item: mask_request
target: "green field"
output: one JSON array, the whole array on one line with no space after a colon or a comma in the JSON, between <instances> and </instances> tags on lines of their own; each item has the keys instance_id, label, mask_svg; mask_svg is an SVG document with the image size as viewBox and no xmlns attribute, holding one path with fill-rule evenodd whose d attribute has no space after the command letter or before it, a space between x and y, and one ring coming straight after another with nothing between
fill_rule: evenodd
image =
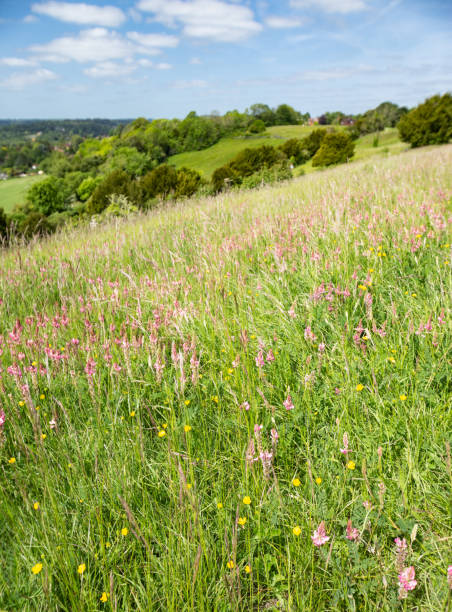
<instances>
[{"instance_id":1,"label":"green field","mask_svg":"<svg viewBox=\"0 0 452 612\"><path fill-rule=\"evenodd\" d=\"M263 135L247 138L242 137L224 138L210 148L200 151L187 152L170 157L168 162L178 168L185 166L197 170L204 178L209 178L215 169L229 162L243 149L249 147L258 147L264 145L278 146L290 138L302 138L318 127L298 126L276 126L268 128ZM375 156L383 156L400 152L407 149L407 145L401 142L398 137L398 131L394 128L387 128L384 132L380 134L377 148L373 146L375 134L366 135L356 141L356 146L354 160L364 159ZM295 170L296 175L302 167L305 172L313 171L312 164L308 163Z\"/></svg>"},{"instance_id":2,"label":"green field","mask_svg":"<svg viewBox=\"0 0 452 612\"><path fill-rule=\"evenodd\" d=\"M21 178L16 178L0 181L0 205L7 213L11 213L14 208L17 204L23 204L25 201L27 191L36 182L43 180L44 176L35 175Z\"/></svg>"},{"instance_id":3,"label":"green field","mask_svg":"<svg viewBox=\"0 0 452 612\"><path fill-rule=\"evenodd\" d=\"M11 612L267 612L417 612L446 612L452 599L447 574L451 558L450 504L452 489L451 256L452 144L338 166L281 184L166 205L146 214L64 229L46 239L1 252L0 275L0 610Z\"/></svg>"}]
</instances>

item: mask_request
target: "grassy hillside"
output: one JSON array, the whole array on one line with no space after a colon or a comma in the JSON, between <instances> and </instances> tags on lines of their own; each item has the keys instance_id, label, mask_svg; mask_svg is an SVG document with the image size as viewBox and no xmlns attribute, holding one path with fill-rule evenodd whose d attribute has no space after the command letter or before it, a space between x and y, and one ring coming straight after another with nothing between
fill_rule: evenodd
<instances>
[{"instance_id":1,"label":"grassy hillside","mask_svg":"<svg viewBox=\"0 0 452 612\"><path fill-rule=\"evenodd\" d=\"M196 170L202 174L205 178L209 178L215 169L229 162L243 149L249 147L258 147L264 144L278 146L290 138L302 138L309 134L316 127L300 126L276 126L268 128L265 134L249 138L240 137L223 139L210 148L200 151L194 151L176 155L169 158L168 162L178 168L185 166ZM407 149L407 145L401 142L398 137L398 131L394 128L387 128L379 137L378 147L373 147L374 134L367 135L357 140L354 159L364 159L368 157L398 153ZM304 171L312 171L312 166L310 162L303 166Z\"/></svg>"},{"instance_id":2,"label":"grassy hillside","mask_svg":"<svg viewBox=\"0 0 452 612\"><path fill-rule=\"evenodd\" d=\"M46 177L36 175L27 177L4 180L0 181L0 205L6 212L10 213L17 204L21 204L25 202L26 194L31 185L38 181L39 181Z\"/></svg>"},{"instance_id":3,"label":"grassy hillside","mask_svg":"<svg viewBox=\"0 0 452 612\"><path fill-rule=\"evenodd\" d=\"M450 562L451 424L450 228L452 188L452 145L315 172L283 185L165 207L148 215L54 235L49 240L4 252L0 269L0 517L0 610L226 611L231 610L415 610L444 611L450 601L446 567Z\"/></svg>"}]
</instances>

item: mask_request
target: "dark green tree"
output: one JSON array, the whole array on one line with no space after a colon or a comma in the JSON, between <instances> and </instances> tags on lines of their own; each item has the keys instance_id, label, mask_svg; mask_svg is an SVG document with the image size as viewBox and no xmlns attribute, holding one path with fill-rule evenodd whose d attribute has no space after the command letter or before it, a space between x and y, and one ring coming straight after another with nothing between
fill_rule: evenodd
<instances>
[{"instance_id":1,"label":"dark green tree","mask_svg":"<svg viewBox=\"0 0 452 612\"><path fill-rule=\"evenodd\" d=\"M91 214L97 214L102 212L109 204L109 196L112 194L124 195L133 201L133 197L136 196L133 183L130 176L122 170L115 170L104 178L104 179L95 189L86 205L86 211Z\"/></svg>"},{"instance_id":2,"label":"dark green tree","mask_svg":"<svg viewBox=\"0 0 452 612\"><path fill-rule=\"evenodd\" d=\"M316 153L320 147L323 139L327 133L326 129L322 128L317 128L312 131L309 135L302 140L302 148L306 153L307 159L311 159Z\"/></svg>"},{"instance_id":3,"label":"dark green tree","mask_svg":"<svg viewBox=\"0 0 452 612\"><path fill-rule=\"evenodd\" d=\"M327 166L335 164L343 163L351 159L354 153L354 143L349 134L342 132L333 132L325 135L323 139L320 147L312 160L312 166Z\"/></svg>"},{"instance_id":4,"label":"dark green tree","mask_svg":"<svg viewBox=\"0 0 452 612\"><path fill-rule=\"evenodd\" d=\"M410 143L412 147L417 147L432 144L444 144L449 142L452 137L452 96L449 92L442 96L436 95L430 98L403 116L397 126L401 140Z\"/></svg>"}]
</instances>

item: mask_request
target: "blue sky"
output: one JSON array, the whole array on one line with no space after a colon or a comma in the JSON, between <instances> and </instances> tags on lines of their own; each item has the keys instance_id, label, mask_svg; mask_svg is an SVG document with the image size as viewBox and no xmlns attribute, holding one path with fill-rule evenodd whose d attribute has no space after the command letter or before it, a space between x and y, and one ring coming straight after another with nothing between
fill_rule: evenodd
<instances>
[{"instance_id":1,"label":"blue sky","mask_svg":"<svg viewBox=\"0 0 452 612\"><path fill-rule=\"evenodd\" d=\"M402 105L413 106L433 94L452 90L452 0L116 0L79 2L0 0L0 118L151 117L182 117L194 109L200 114L237 108L241 110L258 101L274 106L283 102L291 104L298 110L316 115L328 110L358 113L388 99Z\"/></svg>"}]
</instances>

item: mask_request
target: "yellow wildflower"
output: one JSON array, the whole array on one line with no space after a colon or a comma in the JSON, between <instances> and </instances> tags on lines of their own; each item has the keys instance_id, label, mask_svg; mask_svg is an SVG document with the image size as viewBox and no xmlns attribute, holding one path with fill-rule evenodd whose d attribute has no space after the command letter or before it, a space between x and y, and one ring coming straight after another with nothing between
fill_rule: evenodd
<instances>
[{"instance_id":1,"label":"yellow wildflower","mask_svg":"<svg viewBox=\"0 0 452 612\"><path fill-rule=\"evenodd\" d=\"M121 535L123 536L127 536L127 535L129 531L127 527L125 527L121 529Z\"/></svg>"},{"instance_id":2,"label":"yellow wildflower","mask_svg":"<svg viewBox=\"0 0 452 612\"><path fill-rule=\"evenodd\" d=\"M249 496L245 496L243 499L243 503L246 505L250 505L251 504L251 500Z\"/></svg>"},{"instance_id":3,"label":"yellow wildflower","mask_svg":"<svg viewBox=\"0 0 452 612\"><path fill-rule=\"evenodd\" d=\"M82 575L86 569L86 564L83 563L78 566L77 571L80 575Z\"/></svg>"},{"instance_id":4,"label":"yellow wildflower","mask_svg":"<svg viewBox=\"0 0 452 612\"><path fill-rule=\"evenodd\" d=\"M297 527L294 527L292 531L295 536L299 536L301 533L301 528L299 526L295 526Z\"/></svg>"},{"instance_id":5,"label":"yellow wildflower","mask_svg":"<svg viewBox=\"0 0 452 612\"><path fill-rule=\"evenodd\" d=\"M43 568L43 564L42 563L38 563L34 565L31 570L34 575L36 575L41 572L42 568Z\"/></svg>"},{"instance_id":6,"label":"yellow wildflower","mask_svg":"<svg viewBox=\"0 0 452 612\"><path fill-rule=\"evenodd\" d=\"M296 487L300 486L301 482L298 478L294 478L292 481L292 485Z\"/></svg>"},{"instance_id":7,"label":"yellow wildflower","mask_svg":"<svg viewBox=\"0 0 452 612\"><path fill-rule=\"evenodd\" d=\"M351 470L353 470L355 469L356 465L354 461L349 461L346 465L347 468Z\"/></svg>"}]
</instances>

